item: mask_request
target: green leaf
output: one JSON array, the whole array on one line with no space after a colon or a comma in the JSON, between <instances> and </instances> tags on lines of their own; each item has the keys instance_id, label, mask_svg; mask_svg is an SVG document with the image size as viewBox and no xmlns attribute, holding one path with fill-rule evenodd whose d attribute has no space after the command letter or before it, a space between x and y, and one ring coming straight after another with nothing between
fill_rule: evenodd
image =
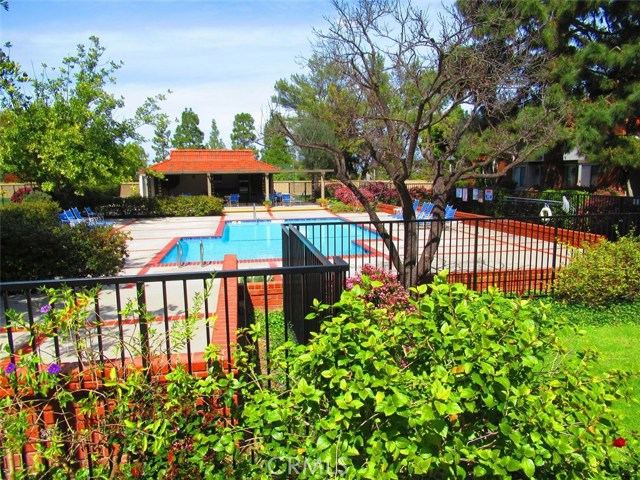
<instances>
[{"instance_id":1,"label":"green leaf","mask_svg":"<svg viewBox=\"0 0 640 480\"><path fill-rule=\"evenodd\" d=\"M526 476L530 478L534 477L535 471L535 464L533 460L529 458L524 458L521 462L522 469Z\"/></svg>"}]
</instances>

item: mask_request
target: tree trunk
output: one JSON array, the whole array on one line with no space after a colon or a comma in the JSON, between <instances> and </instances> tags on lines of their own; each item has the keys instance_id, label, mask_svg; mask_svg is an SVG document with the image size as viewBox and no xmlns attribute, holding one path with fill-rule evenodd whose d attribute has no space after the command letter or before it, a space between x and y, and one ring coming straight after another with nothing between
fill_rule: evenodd
<instances>
[{"instance_id":1,"label":"tree trunk","mask_svg":"<svg viewBox=\"0 0 640 480\"><path fill-rule=\"evenodd\" d=\"M430 227L428 240L423 247L422 252L418 266L415 281L412 285L424 284L430 282L433 276L431 270L431 266L438 250L442 233L445 228L444 215L448 191L445 178L442 176L437 176L433 182L432 191L434 206L432 214L433 218L429 223Z\"/></svg>"},{"instance_id":2,"label":"tree trunk","mask_svg":"<svg viewBox=\"0 0 640 480\"><path fill-rule=\"evenodd\" d=\"M541 190L548 189L561 189L563 185L564 169L563 156L566 146L563 142L559 142L546 154L544 155L543 166L543 172L541 176Z\"/></svg>"}]
</instances>

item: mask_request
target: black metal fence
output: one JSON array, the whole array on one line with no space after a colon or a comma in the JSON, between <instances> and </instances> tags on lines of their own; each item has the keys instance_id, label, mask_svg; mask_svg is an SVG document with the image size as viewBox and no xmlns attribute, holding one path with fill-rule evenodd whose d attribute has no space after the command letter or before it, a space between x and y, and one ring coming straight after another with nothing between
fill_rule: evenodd
<instances>
[{"instance_id":1,"label":"black metal fence","mask_svg":"<svg viewBox=\"0 0 640 480\"><path fill-rule=\"evenodd\" d=\"M454 220L431 220L418 222L417 243L420 251L432 240L431 231L440 221L439 247L429 266L425 264L428 258L418 257L430 275L448 269L450 281L459 281L477 290L484 290L493 284L507 292L541 294L551 293L556 271L568 262L578 249L587 244L592 244L603 238L614 239L640 227L640 213L553 217L487 218L459 213ZM300 224L295 225L324 255L340 257L349 264L349 276L359 272L365 264L401 274L402 278L411 279L419 264L405 265L400 273L393 262L390 248L378 233L373 221L355 222L331 222ZM408 246L404 244L409 224L399 220L381 222L403 259Z\"/></svg>"},{"instance_id":2,"label":"black metal fence","mask_svg":"<svg viewBox=\"0 0 640 480\"><path fill-rule=\"evenodd\" d=\"M454 206L462 211L496 217L512 217L539 216L544 208L550 209L552 216L565 216L603 214L640 213L640 197L600 195L578 192L570 192L548 191L540 192L518 191L494 190L487 201L484 189L467 188L466 194L455 197L449 200Z\"/></svg>"}]
</instances>

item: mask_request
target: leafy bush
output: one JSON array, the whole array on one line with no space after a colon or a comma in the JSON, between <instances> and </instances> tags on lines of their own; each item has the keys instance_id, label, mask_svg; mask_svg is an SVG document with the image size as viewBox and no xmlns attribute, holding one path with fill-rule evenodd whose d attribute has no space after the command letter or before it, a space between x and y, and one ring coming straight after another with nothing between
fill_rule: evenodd
<instances>
[{"instance_id":1,"label":"leafy bush","mask_svg":"<svg viewBox=\"0 0 640 480\"><path fill-rule=\"evenodd\" d=\"M346 204L338 200L333 200L329 205L329 209L334 213L354 212L357 208L355 206Z\"/></svg>"},{"instance_id":2,"label":"leafy bush","mask_svg":"<svg viewBox=\"0 0 640 480\"><path fill-rule=\"evenodd\" d=\"M604 240L593 246L586 247L583 253L577 253L567 266L559 271L554 287L556 296L569 302L591 306L606 305L618 302L632 302L640 300L640 237L635 236L633 231L631 234L621 237L615 242Z\"/></svg>"},{"instance_id":3,"label":"leafy bush","mask_svg":"<svg viewBox=\"0 0 640 480\"><path fill-rule=\"evenodd\" d=\"M161 216L217 216L221 215L224 207L224 200L216 197L202 196L180 196L176 197L161 197L157 198Z\"/></svg>"},{"instance_id":4,"label":"leafy bush","mask_svg":"<svg viewBox=\"0 0 640 480\"><path fill-rule=\"evenodd\" d=\"M426 296L427 286L416 289L415 312L390 318L385 309L372 308L360 287L344 292L332 318L323 324L321 333L305 346L291 346L271 364L281 366L290 376L290 390L278 391L259 385L244 394L241 428L254 434L247 441L255 458L241 466L250 470L246 478L264 472L265 466L285 472L293 460L300 478L414 478L527 478L632 478L640 472L639 441L623 432L609 406L625 389L625 375L617 373L598 378L591 371L593 357L585 352L569 352L555 331L561 320L551 318L543 304L505 297L495 290L480 295L461 285L447 285L440 276ZM329 306L319 306L319 314L325 314Z\"/></svg>"},{"instance_id":5,"label":"leafy bush","mask_svg":"<svg viewBox=\"0 0 640 480\"><path fill-rule=\"evenodd\" d=\"M0 429L3 433L3 449L19 458L23 447L36 443L30 424L43 407L54 409L46 429L47 442L37 442L39 460L33 467L39 478L113 478L381 478L637 478L640 466L640 446L636 437L621 429L609 407L626 392L625 375L615 373L596 378L591 371L593 357L585 352L568 351L555 329L561 321L550 316L541 303L506 298L495 290L480 295L460 285L446 285L441 275L432 286L415 289L414 313L390 317L385 309L372 308L359 285L345 292L321 332L307 345L285 344L275 352L267 375L251 360L254 338L236 351L235 373L223 374L216 349L210 347L204 357L211 362L207 377L188 373L180 365L170 369L159 356L154 367L118 369L107 366L96 352L98 329L88 328L95 314L95 291L48 290L36 324L17 312L9 312L10 323L34 338L57 338L71 349L71 358L83 358L83 379L105 387L72 395L67 386L74 374L35 348L13 358L1 358L0 381L12 387L12 394L0 398ZM205 293L194 298L187 318L173 322L170 334L173 354L183 350L186 339L191 337L212 288L210 282ZM76 453L90 443L95 459L92 473L77 460ZM143 307L129 303L122 316L153 318ZM141 352L138 334L126 337L126 351ZM104 329L104 341L123 342L116 329ZM82 412L85 431L75 432L75 412ZM318 313L324 316L331 307L318 305ZM18 471L16 478L27 478L27 473Z\"/></svg>"},{"instance_id":6,"label":"leafy bush","mask_svg":"<svg viewBox=\"0 0 640 480\"><path fill-rule=\"evenodd\" d=\"M156 197L152 198L140 197L131 197L114 199L108 204L97 207L97 211L106 217L118 218L176 216L221 216L224 206L224 200L216 197L202 196L180 196L178 197Z\"/></svg>"},{"instance_id":7,"label":"leafy bush","mask_svg":"<svg viewBox=\"0 0 640 480\"><path fill-rule=\"evenodd\" d=\"M422 202L427 201L431 201L432 197L432 193L430 188L420 186L418 187L414 187L410 188L411 197L419 199Z\"/></svg>"},{"instance_id":8,"label":"leafy bush","mask_svg":"<svg viewBox=\"0 0 640 480\"><path fill-rule=\"evenodd\" d=\"M414 307L409 300L409 292L398 282L396 274L390 271L379 269L369 264L364 264L359 273L354 276L347 279L346 284L346 289L350 290L357 286L362 289L364 299L372 304L376 308L386 308L393 314L403 311L413 311Z\"/></svg>"},{"instance_id":9,"label":"leafy bush","mask_svg":"<svg viewBox=\"0 0 640 480\"><path fill-rule=\"evenodd\" d=\"M391 184L384 182L369 182L363 187L363 191L367 191L373 199L374 198L377 202L379 202L390 204L397 204L399 200L398 192Z\"/></svg>"},{"instance_id":10,"label":"leafy bush","mask_svg":"<svg viewBox=\"0 0 640 480\"><path fill-rule=\"evenodd\" d=\"M16 190L12 195L10 201L13 203L22 203L22 202L26 196L27 196L33 191L33 187L29 186L25 186Z\"/></svg>"},{"instance_id":11,"label":"leafy bush","mask_svg":"<svg viewBox=\"0 0 640 480\"><path fill-rule=\"evenodd\" d=\"M50 202L53 201L51 196L48 194L39 190L33 190L22 198L22 202L25 203Z\"/></svg>"},{"instance_id":12,"label":"leafy bush","mask_svg":"<svg viewBox=\"0 0 640 480\"><path fill-rule=\"evenodd\" d=\"M2 254L0 258L1 264L0 275L1 281L49 279L59 277L66 278L110 275L115 274L123 267L126 256L126 234L109 227L90 227L82 224L72 227L61 224L58 216L59 206L54 202L36 202L34 203L13 203L0 208L0 222L2 226L0 237Z\"/></svg>"}]
</instances>

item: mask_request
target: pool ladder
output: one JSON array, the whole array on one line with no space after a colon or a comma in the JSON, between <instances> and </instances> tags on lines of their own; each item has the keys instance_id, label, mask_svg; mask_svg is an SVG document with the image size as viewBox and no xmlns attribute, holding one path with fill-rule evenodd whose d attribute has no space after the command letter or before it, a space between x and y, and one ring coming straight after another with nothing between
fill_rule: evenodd
<instances>
[{"instance_id":1,"label":"pool ladder","mask_svg":"<svg viewBox=\"0 0 640 480\"><path fill-rule=\"evenodd\" d=\"M177 245L178 265L180 267L182 267L183 249L181 242L182 241L178 241ZM204 247L203 242L204 241L200 240L200 267L204 266Z\"/></svg>"}]
</instances>

